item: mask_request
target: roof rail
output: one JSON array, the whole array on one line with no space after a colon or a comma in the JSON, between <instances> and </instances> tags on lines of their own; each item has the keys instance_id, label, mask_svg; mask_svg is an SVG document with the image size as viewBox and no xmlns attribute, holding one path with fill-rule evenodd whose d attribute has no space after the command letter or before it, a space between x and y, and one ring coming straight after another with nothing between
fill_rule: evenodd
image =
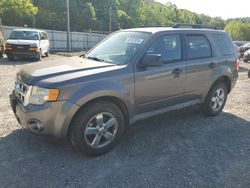
<instances>
[{"instance_id":1,"label":"roof rail","mask_svg":"<svg viewBox=\"0 0 250 188\"><path fill-rule=\"evenodd\" d=\"M201 24L194 24L182 23L178 23L174 25L173 28L188 28L203 29L212 29L216 30L218 29L214 26L209 26Z\"/></svg>"}]
</instances>

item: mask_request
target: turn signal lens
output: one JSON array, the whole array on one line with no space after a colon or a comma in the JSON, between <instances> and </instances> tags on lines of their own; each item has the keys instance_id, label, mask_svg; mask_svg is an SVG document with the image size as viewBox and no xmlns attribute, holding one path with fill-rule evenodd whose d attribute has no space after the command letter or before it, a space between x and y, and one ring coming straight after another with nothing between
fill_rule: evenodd
<instances>
[{"instance_id":1,"label":"turn signal lens","mask_svg":"<svg viewBox=\"0 0 250 188\"><path fill-rule=\"evenodd\" d=\"M56 101L59 94L59 90L57 89L49 89L48 97L48 101Z\"/></svg>"}]
</instances>

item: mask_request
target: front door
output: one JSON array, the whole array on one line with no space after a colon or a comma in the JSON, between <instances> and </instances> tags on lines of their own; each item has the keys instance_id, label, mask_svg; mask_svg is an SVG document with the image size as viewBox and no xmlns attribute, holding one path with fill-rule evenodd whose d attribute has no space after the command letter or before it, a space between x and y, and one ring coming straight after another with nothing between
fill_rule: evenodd
<instances>
[{"instance_id":1,"label":"front door","mask_svg":"<svg viewBox=\"0 0 250 188\"><path fill-rule=\"evenodd\" d=\"M181 36L177 34L171 34L167 35L163 35L158 37L145 52L144 56L148 54L160 54L164 64L158 67L137 68L135 75L135 113L138 114L144 113L149 111L156 110L184 102L185 98L183 98L185 93L186 79L186 70L187 66L185 61L183 61L182 54L182 43Z\"/></svg>"}]
</instances>

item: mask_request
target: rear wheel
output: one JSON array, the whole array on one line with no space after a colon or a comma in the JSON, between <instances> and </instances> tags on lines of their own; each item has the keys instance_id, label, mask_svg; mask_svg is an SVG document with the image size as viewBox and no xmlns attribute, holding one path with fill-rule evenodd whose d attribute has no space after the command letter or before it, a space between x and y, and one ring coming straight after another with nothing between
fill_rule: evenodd
<instances>
[{"instance_id":1,"label":"rear wheel","mask_svg":"<svg viewBox=\"0 0 250 188\"><path fill-rule=\"evenodd\" d=\"M85 154L90 155L99 155L107 152L111 150L115 145L118 141L122 134L124 129L124 117L119 107L114 104L109 102L99 102L93 103L85 107L80 110L72 122L70 131L69 136L73 146L79 151Z\"/></svg>"},{"instance_id":2,"label":"rear wheel","mask_svg":"<svg viewBox=\"0 0 250 188\"><path fill-rule=\"evenodd\" d=\"M49 56L49 52L46 52L45 55L45 57L48 57Z\"/></svg>"},{"instance_id":3,"label":"rear wheel","mask_svg":"<svg viewBox=\"0 0 250 188\"><path fill-rule=\"evenodd\" d=\"M227 98L228 93L228 89L224 83L220 82L219 82L215 84L210 90L202 107L203 113L206 115L211 116L215 116L219 114L223 109L225 105Z\"/></svg>"}]
</instances>

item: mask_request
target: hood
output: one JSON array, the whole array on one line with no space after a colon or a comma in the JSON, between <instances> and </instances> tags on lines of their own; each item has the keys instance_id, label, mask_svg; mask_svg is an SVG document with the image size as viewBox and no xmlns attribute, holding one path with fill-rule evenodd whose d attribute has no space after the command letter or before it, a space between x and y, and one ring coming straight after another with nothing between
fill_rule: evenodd
<instances>
[{"instance_id":1,"label":"hood","mask_svg":"<svg viewBox=\"0 0 250 188\"><path fill-rule=\"evenodd\" d=\"M105 76L103 75L108 73L110 77L110 74L108 72L123 68L124 66L117 65L85 59L78 57L65 57L50 61L44 62L40 62L32 65L28 65L24 68L18 72L17 77L25 83L29 85L37 85L43 87L52 87L60 85L71 84L75 84L76 82L89 81L95 79L101 79Z\"/></svg>"},{"instance_id":2,"label":"hood","mask_svg":"<svg viewBox=\"0 0 250 188\"><path fill-rule=\"evenodd\" d=\"M18 40L8 39L6 42L6 43L11 44L27 45L35 44L38 45L39 43L39 41L37 40Z\"/></svg>"}]
</instances>

